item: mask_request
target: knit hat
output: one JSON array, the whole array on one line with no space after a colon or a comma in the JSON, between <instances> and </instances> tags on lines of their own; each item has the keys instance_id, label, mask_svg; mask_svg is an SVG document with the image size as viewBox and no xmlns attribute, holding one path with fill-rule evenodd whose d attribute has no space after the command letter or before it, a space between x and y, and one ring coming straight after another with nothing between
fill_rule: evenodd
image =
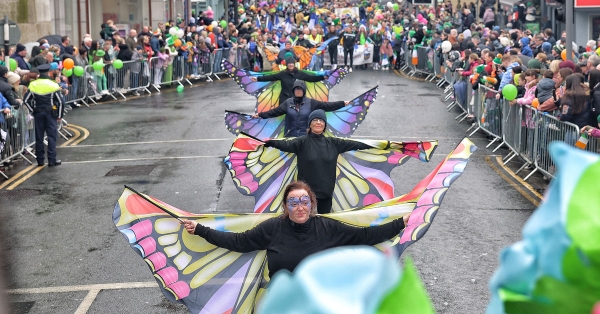
<instances>
[{"instance_id":1,"label":"knit hat","mask_svg":"<svg viewBox=\"0 0 600 314\"><path fill-rule=\"evenodd\" d=\"M530 69L541 69L541 62L539 60L535 59L530 59L528 62L527 67Z\"/></svg>"},{"instance_id":2,"label":"knit hat","mask_svg":"<svg viewBox=\"0 0 600 314\"><path fill-rule=\"evenodd\" d=\"M500 54L499 53L496 57L496 58L493 59L493 63L498 65L502 64L501 57L502 59L502 55Z\"/></svg>"},{"instance_id":3,"label":"knit hat","mask_svg":"<svg viewBox=\"0 0 600 314\"><path fill-rule=\"evenodd\" d=\"M11 85L15 84L16 82L20 80L20 76L17 74L13 72L8 72L7 79L8 83Z\"/></svg>"},{"instance_id":4,"label":"knit hat","mask_svg":"<svg viewBox=\"0 0 600 314\"><path fill-rule=\"evenodd\" d=\"M556 53L560 54L565 48L563 45L558 43L559 44L556 44L553 48L553 49Z\"/></svg>"},{"instance_id":5,"label":"knit hat","mask_svg":"<svg viewBox=\"0 0 600 314\"><path fill-rule=\"evenodd\" d=\"M544 53L548 54L550 53L552 49L552 45L548 42L544 42L542 45L542 49L544 52Z\"/></svg>"},{"instance_id":6,"label":"knit hat","mask_svg":"<svg viewBox=\"0 0 600 314\"><path fill-rule=\"evenodd\" d=\"M8 68L4 66L0 65L0 77L4 77L8 72Z\"/></svg>"},{"instance_id":7,"label":"knit hat","mask_svg":"<svg viewBox=\"0 0 600 314\"><path fill-rule=\"evenodd\" d=\"M483 72L485 68L485 66L484 65L480 65L475 68L476 73L480 74L483 73Z\"/></svg>"},{"instance_id":8,"label":"knit hat","mask_svg":"<svg viewBox=\"0 0 600 314\"><path fill-rule=\"evenodd\" d=\"M572 70L574 73L575 69L575 65L574 62L570 60L565 60L567 61L562 61L559 65L559 69L568 68Z\"/></svg>"},{"instance_id":9,"label":"knit hat","mask_svg":"<svg viewBox=\"0 0 600 314\"><path fill-rule=\"evenodd\" d=\"M294 57L290 57L292 56L288 57L285 59L286 65L289 64L295 64L295 60Z\"/></svg>"},{"instance_id":10,"label":"knit hat","mask_svg":"<svg viewBox=\"0 0 600 314\"><path fill-rule=\"evenodd\" d=\"M21 44L17 44L16 49L16 53L20 53L22 51L26 50L26 47L25 46Z\"/></svg>"},{"instance_id":11,"label":"knit hat","mask_svg":"<svg viewBox=\"0 0 600 314\"><path fill-rule=\"evenodd\" d=\"M600 124L600 114L597 118L598 123Z\"/></svg>"},{"instance_id":12,"label":"knit hat","mask_svg":"<svg viewBox=\"0 0 600 314\"><path fill-rule=\"evenodd\" d=\"M327 120L326 115L324 110L320 109L316 110L315 110L310 113L308 121L309 121L309 126L313 119L320 119L325 122L325 127L327 124Z\"/></svg>"}]
</instances>

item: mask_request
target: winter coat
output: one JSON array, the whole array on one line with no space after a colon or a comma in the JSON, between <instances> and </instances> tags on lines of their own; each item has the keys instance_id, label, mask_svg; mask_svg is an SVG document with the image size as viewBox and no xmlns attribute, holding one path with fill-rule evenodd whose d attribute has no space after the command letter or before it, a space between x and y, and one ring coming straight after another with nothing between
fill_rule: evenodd
<instances>
[{"instance_id":1,"label":"winter coat","mask_svg":"<svg viewBox=\"0 0 600 314\"><path fill-rule=\"evenodd\" d=\"M583 109L578 113L573 112L573 107L570 103L568 99L563 97L562 99L561 106L562 106L561 111L560 121L570 122L578 126L580 129L589 124L590 120L590 105L587 101Z\"/></svg>"},{"instance_id":2,"label":"winter coat","mask_svg":"<svg viewBox=\"0 0 600 314\"><path fill-rule=\"evenodd\" d=\"M297 155L297 166L298 172L297 179L304 181L308 184L315 193L317 198L331 198L335 187L337 162L339 154L349 151L356 150L368 149L372 147L364 143L348 139L344 139L335 137L326 137L322 134L308 133L310 134L289 140L273 140L267 141L266 146L274 147L282 151L293 153Z\"/></svg>"},{"instance_id":3,"label":"winter coat","mask_svg":"<svg viewBox=\"0 0 600 314\"><path fill-rule=\"evenodd\" d=\"M351 32L352 33L343 32L342 35L343 46L345 50L353 50L357 37L357 35L356 34Z\"/></svg>"},{"instance_id":4,"label":"winter coat","mask_svg":"<svg viewBox=\"0 0 600 314\"><path fill-rule=\"evenodd\" d=\"M483 20L484 24L486 23L495 21L495 14L491 8L488 8L485 12L483 16Z\"/></svg>"},{"instance_id":5,"label":"winter coat","mask_svg":"<svg viewBox=\"0 0 600 314\"><path fill-rule=\"evenodd\" d=\"M259 117L264 119L277 117L285 114L285 137L297 137L305 135L309 125L308 119L311 112L315 110L321 109L325 111L334 111L344 107L345 103L343 101L331 102L322 102L306 97L306 84L302 81L296 81L294 84L294 88L302 88L304 92L305 96L300 98L294 97L290 98L281 104L276 108L265 112L259 113Z\"/></svg>"},{"instance_id":6,"label":"winter coat","mask_svg":"<svg viewBox=\"0 0 600 314\"><path fill-rule=\"evenodd\" d=\"M4 109L8 108L10 109L11 107L7 99L2 95L0 95L0 123L4 124L5 123L6 123L4 116L4 112L3 114Z\"/></svg>"},{"instance_id":7,"label":"winter coat","mask_svg":"<svg viewBox=\"0 0 600 314\"><path fill-rule=\"evenodd\" d=\"M521 54L527 56L531 58L533 58L533 52L529 46L530 40L528 37L523 37L520 41L522 45L521 52Z\"/></svg>"},{"instance_id":8,"label":"winter coat","mask_svg":"<svg viewBox=\"0 0 600 314\"><path fill-rule=\"evenodd\" d=\"M531 105L533 101L536 97L535 96L537 85L536 87L535 81L526 84L525 89L525 93L523 97L516 100L519 105Z\"/></svg>"},{"instance_id":9,"label":"winter coat","mask_svg":"<svg viewBox=\"0 0 600 314\"><path fill-rule=\"evenodd\" d=\"M384 54L387 57L389 57L393 55L393 50L391 44L388 43L386 46L385 44L380 47L380 54L383 58Z\"/></svg>"},{"instance_id":10,"label":"winter coat","mask_svg":"<svg viewBox=\"0 0 600 314\"><path fill-rule=\"evenodd\" d=\"M553 93L555 86L555 81L551 79L547 78L542 78L537 85L537 97L540 103L540 104L553 97Z\"/></svg>"},{"instance_id":11,"label":"winter coat","mask_svg":"<svg viewBox=\"0 0 600 314\"><path fill-rule=\"evenodd\" d=\"M15 108L19 106L19 102L16 100L11 92L13 88L12 87L8 82L6 77L0 77L0 95L2 95L8 102L10 106L15 107Z\"/></svg>"},{"instance_id":12,"label":"winter coat","mask_svg":"<svg viewBox=\"0 0 600 314\"><path fill-rule=\"evenodd\" d=\"M499 88L499 92L500 91L508 84L512 83L513 81L512 67L518 66L520 65L516 62L514 62L508 66L505 73L503 74Z\"/></svg>"},{"instance_id":13,"label":"winter coat","mask_svg":"<svg viewBox=\"0 0 600 314\"><path fill-rule=\"evenodd\" d=\"M130 61L132 58L132 52L126 44L119 44L119 52L116 58L124 62L126 61Z\"/></svg>"}]
</instances>

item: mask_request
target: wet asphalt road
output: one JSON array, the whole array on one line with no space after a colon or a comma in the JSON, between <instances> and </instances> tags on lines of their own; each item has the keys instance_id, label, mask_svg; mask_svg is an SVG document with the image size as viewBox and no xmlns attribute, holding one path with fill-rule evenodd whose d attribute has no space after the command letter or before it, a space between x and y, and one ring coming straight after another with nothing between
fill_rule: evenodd
<instances>
[{"instance_id":1,"label":"wet asphalt road","mask_svg":"<svg viewBox=\"0 0 600 314\"><path fill-rule=\"evenodd\" d=\"M77 146L58 148L58 155L64 164L56 168L45 168L21 184L17 189L37 189L42 191L37 197L0 199L0 207L9 236L4 238L7 249L2 256L8 256L12 266L7 285L9 289L33 288L28 292L10 295L10 299L25 308L32 306L29 313L74 313L92 288L72 292L71 286L109 284L92 299L88 313L186 313L185 309L166 301L158 288L118 288L114 283L155 282L146 264L131 248L114 226L111 217L115 203L126 184L184 210L200 213L213 212L250 212L253 207L253 199L238 193L221 161L228 151L234 138L223 125L224 109L251 113L255 102L230 79L187 89L182 93L166 92L150 96L74 110L67 116L68 122L88 128L90 136ZM495 173L484 160L484 156L501 153L485 149L488 140L480 133L471 138L479 148L461 177L448 192L427 235L406 251L413 258L438 313L483 313L489 300L488 282L497 265L501 248L520 239L520 231L535 206ZM378 97L354 137L400 140L439 140L439 146L430 164L412 160L391 173L397 195L407 192L439 163L465 135L466 123L459 125L454 119L457 113L448 113L440 99L442 91L433 84L411 81L389 72L356 70L331 91L331 100L350 100L376 85L380 85ZM154 169L149 175L127 176L105 176L114 166L153 165ZM39 288L65 286L64 292L37 293Z\"/></svg>"}]
</instances>

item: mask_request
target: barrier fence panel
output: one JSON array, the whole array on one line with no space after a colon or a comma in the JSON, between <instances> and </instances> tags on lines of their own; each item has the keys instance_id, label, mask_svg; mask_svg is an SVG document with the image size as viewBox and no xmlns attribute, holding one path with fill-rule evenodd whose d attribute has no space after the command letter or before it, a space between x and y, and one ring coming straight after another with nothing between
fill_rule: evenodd
<instances>
[{"instance_id":1,"label":"barrier fence panel","mask_svg":"<svg viewBox=\"0 0 600 314\"><path fill-rule=\"evenodd\" d=\"M109 65L106 65L99 70L94 70L93 65L89 65L85 67L85 83L87 87L87 99L97 104L95 100L99 100L105 96L109 96L116 100L118 99L109 91L109 78L112 82L112 74L108 73Z\"/></svg>"},{"instance_id":2,"label":"barrier fence panel","mask_svg":"<svg viewBox=\"0 0 600 314\"><path fill-rule=\"evenodd\" d=\"M502 108L502 142L496 149L505 144L509 148L510 152L506 157L505 164L520 154L521 144L521 133L522 129L520 125L521 123L522 107L516 104L512 105L506 100L501 100Z\"/></svg>"},{"instance_id":3,"label":"barrier fence panel","mask_svg":"<svg viewBox=\"0 0 600 314\"><path fill-rule=\"evenodd\" d=\"M235 56L235 61L234 65L239 68L242 69L246 70L250 70L250 61L248 53L248 49L244 47L238 47Z\"/></svg>"},{"instance_id":4,"label":"barrier fence panel","mask_svg":"<svg viewBox=\"0 0 600 314\"><path fill-rule=\"evenodd\" d=\"M212 62L211 64L212 58L212 54L210 51L206 50L207 51L199 51L198 53L198 57L197 61L198 65L197 73L196 74L203 78L205 78L209 81L211 82L213 81L211 77L212 73Z\"/></svg>"},{"instance_id":5,"label":"barrier fence panel","mask_svg":"<svg viewBox=\"0 0 600 314\"><path fill-rule=\"evenodd\" d=\"M33 128L33 117L26 106L20 106L20 108L11 110L11 115L5 116L3 122L0 122L0 128L4 133L5 139L0 156L0 163L6 163L20 156L29 164L33 164L25 155L26 151L32 155L30 151L26 149L35 143L35 134ZM4 172L0 171L0 175L7 179L9 178Z\"/></svg>"},{"instance_id":6,"label":"barrier fence panel","mask_svg":"<svg viewBox=\"0 0 600 314\"><path fill-rule=\"evenodd\" d=\"M521 107L520 121L521 135L519 154L520 158L524 160L525 164L516 172L517 174L526 167L534 164L538 152L535 150L537 138L536 137L536 133L538 117L538 111L534 108L528 105L526 105ZM537 171L537 167L534 171Z\"/></svg>"},{"instance_id":7,"label":"barrier fence panel","mask_svg":"<svg viewBox=\"0 0 600 314\"><path fill-rule=\"evenodd\" d=\"M412 76L416 73L415 65L417 62L416 58L413 64L413 60L412 56L413 52L413 49L411 45L406 44L407 49L405 49L405 54L404 52L405 58L404 57L406 69L409 69L409 71L407 74L408 76Z\"/></svg>"},{"instance_id":8,"label":"barrier fence panel","mask_svg":"<svg viewBox=\"0 0 600 314\"><path fill-rule=\"evenodd\" d=\"M415 47L417 54L417 62L415 66L415 72L417 73L421 73L427 75L426 79L424 80L429 80L433 74L433 68L430 61L428 52L428 48L426 47L418 46L420 47Z\"/></svg>"},{"instance_id":9,"label":"barrier fence panel","mask_svg":"<svg viewBox=\"0 0 600 314\"><path fill-rule=\"evenodd\" d=\"M548 177L554 177L555 170L555 166L548 152L548 147L551 142L556 141L562 141L573 147L579 137L579 128L572 123L560 121L555 117L547 113L539 113L537 121L536 137L537 139L535 147L535 167L538 169ZM524 180L528 179L531 175L530 173Z\"/></svg>"},{"instance_id":10,"label":"barrier fence panel","mask_svg":"<svg viewBox=\"0 0 600 314\"><path fill-rule=\"evenodd\" d=\"M84 74L79 77L73 74L68 78L69 85L68 86L68 92L65 96L65 104L77 104L82 103L89 107L89 106L85 100L87 99L88 87L86 80L86 76L84 71Z\"/></svg>"},{"instance_id":11,"label":"barrier fence panel","mask_svg":"<svg viewBox=\"0 0 600 314\"><path fill-rule=\"evenodd\" d=\"M477 128L469 135L471 136L479 130L483 131L494 139L485 147L487 148L502 138L502 110L500 100L496 99L498 92L487 87L480 85L478 89L480 94L478 103L476 104L474 110L474 117L477 123Z\"/></svg>"},{"instance_id":12,"label":"barrier fence panel","mask_svg":"<svg viewBox=\"0 0 600 314\"><path fill-rule=\"evenodd\" d=\"M214 55L212 73L216 78L220 80L218 74L224 74L225 72L222 67L222 65L221 60L224 59L229 60L230 50L230 48L218 48L220 49L215 49L213 53Z\"/></svg>"},{"instance_id":13,"label":"barrier fence panel","mask_svg":"<svg viewBox=\"0 0 600 314\"><path fill-rule=\"evenodd\" d=\"M600 154L600 139L592 137L588 139L588 143L586 147L586 150L592 152Z\"/></svg>"},{"instance_id":14,"label":"barrier fence panel","mask_svg":"<svg viewBox=\"0 0 600 314\"><path fill-rule=\"evenodd\" d=\"M150 83L149 80L143 78L143 69L146 65L146 59L142 60L132 60L123 62L122 68L118 69L114 68L114 64L109 66L114 69L115 74L116 90L115 92L125 99L127 98L124 94L131 92L132 94L137 95L144 92L151 93L148 88Z\"/></svg>"},{"instance_id":15,"label":"barrier fence panel","mask_svg":"<svg viewBox=\"0 0 600 314\"><path fill-rule=\"evenodd\" d=\"M181 80L185 79L184 75L185 71L184 61L182 56L175 56L172 60L169 58L152 57L150 63L150 73L151 85L155 90L160 92L161 85L169 85L176 83L182 86Z\"/></svg>"},{"instance_id":16,"label":"barrier fence panel","mask_svg":"<svg viewBox=\"0 0 600 314\"><path fill-rule=\"evenodd\" d=\"M402 65L400 69L400 71L404 71L403 72L409 68L410 60L410 52L408 49L408 45L406 41L403 41L401 45L401 51L403 52L401 56L399 56L400 61Z\"/></svg>"}]
</instances>

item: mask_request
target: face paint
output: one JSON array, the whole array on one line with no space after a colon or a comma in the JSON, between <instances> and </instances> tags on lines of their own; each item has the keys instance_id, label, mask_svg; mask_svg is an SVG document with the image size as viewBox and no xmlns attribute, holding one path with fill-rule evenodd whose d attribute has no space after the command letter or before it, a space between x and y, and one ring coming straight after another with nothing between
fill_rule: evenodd
<instances>
[{"instance_id":1,"label":"face paint","mask_svg":"<svg viewBox=\"0 0 600 314\"><path fill-rule=\"evenodd\" d=\"M297 206L302 205L302 206L310 209L311 203L310 198L308 195L304 195L299 198L297 197L289 197L286 202L287 206L290 211L296 208Z\"/></svg>"}]
</instances>

